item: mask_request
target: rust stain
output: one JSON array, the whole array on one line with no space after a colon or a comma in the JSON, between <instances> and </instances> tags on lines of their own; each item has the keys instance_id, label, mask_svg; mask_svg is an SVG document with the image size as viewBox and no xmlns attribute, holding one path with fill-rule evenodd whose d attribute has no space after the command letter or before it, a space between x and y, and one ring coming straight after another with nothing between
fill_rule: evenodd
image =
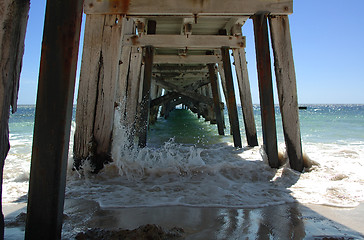
<instances>
[{"instance_id":1,"label":"rust stain","mask_svg":"<svg viewBox=\"0 0 364 240\"><path fill-rule=\"evenodd\" d=\"M127 14L129 10L130 0L109 0L109 9L112 11L116 11L116 10L121 12L121 14Z\"/></svg>"},{"instance_id":2,"label":"rust stain","mask_svg":"<svg viewBox=\"0 0 364 240\"><path fill-rule=\"evenodd\" d=\"M138 37L139 36L135 35L130 38L131 40L133 45L138 45L139 44Z\"/></svg>"}]
</instances>

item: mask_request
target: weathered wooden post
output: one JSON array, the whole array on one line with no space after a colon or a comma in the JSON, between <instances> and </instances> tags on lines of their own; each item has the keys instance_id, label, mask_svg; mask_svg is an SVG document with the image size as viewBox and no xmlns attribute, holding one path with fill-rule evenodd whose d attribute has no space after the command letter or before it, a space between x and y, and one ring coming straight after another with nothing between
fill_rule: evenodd
<instances>
[{"instance_id":1,"label":"weathered wooden post","mask_svg":"<svg viewBox=\"0 0 364 240\"><path fill-rule=\"evenodd\" d=\"M47 2L42 48L35 119L29 189L25 239L61 239L64 197L68 156L68 151L72 114L73 100L79 43L83 4L83 0L56 0Z\"/></svg>"},{"instance_id":2,"label":"weathered wooden post","mask_svg":"<svg viewBox=\"0 0 364 240\"><path fill-rule=\"evenodd\" d=\"M228 112L231 126L230 127L232 130L234 142L234 146L237 147L242 147L241 136L239 126L239 122L237 109L235 95L232 75L230 59L229 52L229 48L227 47L222 47L221 50L224 72L225 75L226 89L228 101Z\"/></svg>"},{"instance_id":3,"label":"weathered wooden post","mask_svg":"<svg viewBox=\"0 0 364 240\"><path fill-rule=\"evenodd\" d=\"M255 41L256 54L258 75L259 89L261 113L264 148L267 155L270 166L275 168L279 168L278 153L276 132L275 115L273 93L272 80L271 65L269 43L268 33L267 16L263 12L262 14L254 15L253 18Z\"/></svg>"},{"instance_id":4,"label":"weathered wooden post","mask_svg":"<svg viewBox=\"0 0 364 240\"><path fill-rule=\"evenodd\" d=\"M4 217L2 213L2 195L3 169L5 160L10 147L9 140L9 132L8 123L10 112L10 105L12 109L12 113L15 113L17 109L17 101L20 75L24 50L24 42L27 24L29 8L29 0L20 1L10 0L3 0L1 5L0 24L0 108L0 239L4 239Z\"/></svg>"},{"instance_id":5,"label":"weathered wooden post","mask_svg":"<svg viewBox=\"0 0 364 240\"><path fill-rule=\"evenodd\" d=\"M229 104L227 90L226 86L225 75L224 71L223 64L222 62L219 62L217 66L217 69L221 80L221 84L223 92L223 93L225 100L227 109L229 109ZM233 135L232 128L230 128L230 130L229 134L232 135ZM230 126L232 125L231 122L230 118L228 118Z\"/></svg>"},{"instance_id":6,"label":"weathered wooden post","mask_svg":"<svg viewBox=\"0 0 364 240\"><path fill-rule=\"evenodd\" d=\"M116 98L116 91L118 88L119 68L122 67L121 60L123 15L92 15L86 15L85 35L84 39L83 54L77 103L76 118L76 125L74 147L75 166L79 165L81 160L89 158L96 171L102 168L104 163L111 160L111 149L112 133L114 117L114 110Z\"/></svg>"},{"instance_id":7,"label":"weathered wooden post","mask_svg":"<svg viewBox=\"0 0 364 240\"><path fill-rule=\"evenodd\" d=\"M154 124L157 120L158 115L159 105L157 106L151 106L150 111L149 123L152 124ZM157 85L153 83L152 82L151 89L151 100L156 99L161 96L161 88ZM182 106L185 107L185 105Z\"/></svg>"},{"instance_id":8,"label":"weathered wooden post","mask_svg":"<svg viewBox=\"0 0 364 240\"><path fill-rule=\"evenodd\" d=\"M245 130L247 141L249 146L253 147L254 146L258 146L257 134L254 116L253 107L250 88L248 73L247 64L245 54L245 49L233 49L233 53L235 64L237 79L239 90L241 104L243 115Z\"/></svg>"},{"instance_id":9,"label":"weathered wooden post","mask_svg":"<svg viewBox=\"0 0 364 240\"><path fill-rule=\"evenodd\" d=\"M143 49L145 49L144 64L145 65L144 74L142 94L142 100L140 105L139 126L139 144L138 142L139 147L144 147L146 146L148 126L149 115L150 105L150 93L152 73L153 62L154 48L151 46L147 46Z\"/></svg>"},{"instance_id":10,"label":"weathered wooden post","mask_svg":"<svg viewBox=\"0 0 364 240\"><path fill-rule=\"evenodd\" d=\"M209 71L209 75L211 86L212 93L214 102L214 107L215 111L216 119L218 130L219 135L224 135L224 124L221 112L220 105L218 87L217 82L217 78L215 70L215 64L210 64L208 65Z\"/></svg>"},{"instance_id":11,"label":"weathered wooden post","mask_svg":"<svg viewBox=\"0 0 364 240\"><path fill-rule=\"evenodd\" d=\"M275 72L278 92L280 107L282 118L283 128L286 146L291 168L298 171L302 171L303 167L302 150L299 119L296 80L293 56L292 49L288 16L269 16L270 29L275 63Z\"/></svg>"},{"instance_id":12,"label":"weathered wooden post","mask_svg":"<svg viewBox=\"0 0 364 240\"><path fill-rule=\"evenodd\" d=\"M142 86L142 93L140 106L140 110L138 124L139 129L138 130L138 138L139 136L138 143L139 147L144 147L146 146L148 126L149 119L150 105L150 95L152 76L154 50L154 46L146 46L144 49L144 72ZM149 19L147 27L147 34L155 35L156 31L156 21L150 20Z\"/></svg>"},{"instance_id":13,"label":"weathered wooden post","mask_svg":"<svg viewBox=\"0 0 364 240\"><path fill-rule=\"evenodd\" d=\"M141 75L143 74L142 69L142 60L143 56L142 53L142 49L138 49L137 47L131 47L131 51L130 66L128 72L127 85L126 100L125 105L126 103L125 114L125 120L124 124L127 128L129 132L129 138L132 143L134 140L134 135L136 126L139 94L140 88Z\"/></svg>"}]
</instances>

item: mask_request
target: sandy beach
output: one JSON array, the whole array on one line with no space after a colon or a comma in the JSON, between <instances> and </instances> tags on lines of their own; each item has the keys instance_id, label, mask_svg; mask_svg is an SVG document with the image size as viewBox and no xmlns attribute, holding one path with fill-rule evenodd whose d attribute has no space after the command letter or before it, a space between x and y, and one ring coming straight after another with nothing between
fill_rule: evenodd
<instances>
[{"instance_id":1,"label":"sandy beach","mask_svg":"<svg viewBox=\"0 0 364 240\"><path fill-rule=\"evenodd\" d=\"M312 239L364 239L364 229L362 225L364 213L364 203L355 208L336 208L318 205L304 205L296 203L251 209L239 208L209 208L178 206L152 207L126 208L113 208L101 209L96 202L77 200L66 200L65 207L65 213L62 239L73 239L76 234L88 229L97 228L110 230L123 229L134 229L147 224L156 224L165 229L182 228L184 232L182 239ZM5 239L22 239L24 234L24 213L26 209L25 204L14 204L3 207L6 221Z\"/></svg>"}]
</instances>

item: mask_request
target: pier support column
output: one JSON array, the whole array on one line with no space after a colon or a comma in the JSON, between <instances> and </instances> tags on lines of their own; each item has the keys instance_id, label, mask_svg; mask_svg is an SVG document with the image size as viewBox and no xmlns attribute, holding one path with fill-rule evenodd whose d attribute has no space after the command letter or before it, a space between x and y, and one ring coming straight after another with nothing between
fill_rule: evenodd
<instances>
[{"instance_id":1,"label":"pier support column","mask_svg":"<svg viewBox=\"0 0 364 240\"><path fill-rule=\"evenodd\" d=\"M75 166L79 165L82 159L90 158L94 166L96 171L102 168L104 163L109 161L111 157L110 151L111 147L116 92L121 62L122 34L122 23L123 17L120 15L87 15L86 20L82 62L76 113L76 127L74 145L74 150Z\"/></svg>"},{"instance_id":2,"label":"pier support column","mask_svg":"<svg viewBox=\"0 0 364 240\"><path fill-rule=\"evenodd\" d=\"M288 16L270 16L269 18L270 28L275 65L275 71L280 107L282 118L283 128L286 146L291 168L298 171L303 171L303 164L301 140L299 119L296 80L294 64L291 41L289 22Z\"/></svg>"},{"instance_id":3,"label":"pier support column","mask_svg":"<svg viewBox=\"0 0 364 240\"><path fill-rule=\"evenodd\" d=\"M158 116L159 105L157 106L155 106L151 107L150 111L150 115L149 120L150 124L154 124L157 120ZM160 87L157 85L152 83L151 88L151 100L156 99L161 96L161 87ZM183 107L185 107L184 105Z\"/></svg>"},{"instance_id":4,"label":"pier support column","mask_svg":"<svg viewBox=\"0 0 364 240\"><path fill-rule=\"evenodd\" d=\"M245 54L245 50L241 48L237 49L233 49L233 54L235 63L235 67L237 76L237 80L239 89L241 104L243 115L246 135L247 141L249 146L253 147L258 145L257 135L255 122L253 108L251 93L250 88L249 79Z\"/></svg>"},{"instance_id":5,"label":"pier support column","mask_svg":"<svg viewBox=\"0 0 364 240\"><path fill-rule=\"evenodd\" d=\"M123 125L127 128L129 136L128 137L132 145L133 145L137 122L138 107L139 101L138 103L140 88L140 83L141 85L143 71L142 70L142 60L143 56L142 53L142 49L138 49L137 47L132 47L131 50L130 65L128 73L127 84L126 98L125 117Z\"/></svg>"},{"instance_id":6,"label":"pier support column","mask_svg":"<svg viewBox=\"0 0 364 240\"><path fill-rule=\"evenodd\" d=\"M7 0L2 0L0 19L0 103L0 239L4 239L4 217L2 213L2 194L3 172L6 157L10 148L9 137L9 126L10 106L14 114L17 109L17 103L19 84L20 75L24 50L24 42L27 24L30 1L28 0L21 1Z\"/></svg>"},{"instance_id":7,"label":"pier support column","mask_svg":"<svg viewBox=\"0 0 364 240\"><path fill-rule=\"evenodd\" d=\"M252 17L253 19L255 42L257 64L259 88L260 101L262 124L263 139L264 145L264 149L267 155L270 166L274 168L279 168L278 154L276 130L275 115L273 93L272 81L271 64L269 44L268 31L267 16L263 13Z\"/></svg>"},{"instance_id":8,"label":"pier support column","mask_svg":"<svg viewBox=\"0 0 364 240\"><path fill-rule=\"evenodd\" d=\"M222 89L223 90L223 94L225 99L227 109L229 109L229 103L227 95L226 83L225 78L225 73L223 67L223 63L221 62L220 61L217 65L218 72L220 76ZM230 128L230 130L229 134L232 135L233 135L232 130L232 128ZM230 118L228 118L230 126L232 125L231 122Z\"/></svg>"},{"instance_id":9,"label":"pier support column","mask_svg":"<svg viewBox=\"0 0 364 240\"><path fill-rule=\"evenodd\" d=\"M143 84L142 95L142 100L140 104L139 126L139 144L138 142L139 147L145 147L146 145L147 137L148 125L150 106L150 96L151 84L152 72L153 62L154 48L151 46L147 46L146 48L145 46L144 67L145 65L144 72Z\"/></svg>"},{"instance_id":10,"label":"pier support column","mask_svg":"<svg viewBox=\"0 0 364 240\"><path fill-rule=\"evenodd\" d=\"M68 157L68 150L70 135L75 81L82 15L83 1L79 0L56 0L47 2L42 47L35 118L32 153L26 223L25 239L60 239L63 217L63 207L65 194L66 176Z\"/></svg>"},{"instance_id":11,"label":"pier support column","mask_svg":"<svg viewBox=\"0 0 364 240\"><path fill-rule=\"evenodd\" d=\"M219 135L224 135L224 124L221 112L220 105L218 88L216 72L215 71L215 64L210 64L208 65L209 71L209 75L211 86L212 93L213 97L215 114L216 115L216 119L218 130Z\"/></svg>"},{"instance_id":12,"label":"pier support column","mask_svg":"<svg viewBox=\"0 0 364 240\"><path fill-rule=\"evenodd\" d=\"M228 101L228 112L231 125L230 127L232 130L234 142L234 146L237 147L242 147L241 136L239 126L239 122L237 109L234 89L231 65L229 53L229 48L227 47L223 47L221 48L221 52L223 63L223 65L225 76L226 89Z\"/></svg>"},{"instance_id":13,"label":"pier support column","mask_svg":"<svg viewBox=\"0 0 364 240\"><path fill-rule=\"evenodd\" d=\"M139 147L144 147L146 146L149 121L150 105L150 96L152 77L153 62L154 52L154 46L146 46L144 49L144 66L142 86L142 92L141 99L139 116L138 123L138 138L139 136L138 143ZM156 32L156 21L149 19L147 27L147 34L154 35Z\"/></svg>"}]
</instances>

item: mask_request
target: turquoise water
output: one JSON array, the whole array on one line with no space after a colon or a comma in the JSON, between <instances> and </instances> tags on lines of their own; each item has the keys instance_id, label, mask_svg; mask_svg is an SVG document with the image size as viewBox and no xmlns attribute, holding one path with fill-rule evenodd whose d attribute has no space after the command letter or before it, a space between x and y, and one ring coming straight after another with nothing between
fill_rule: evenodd
<instances>
[{"instance_id":1,"label":"turquoise water","mask_svg":"<svg viewBox=\"0 0 364 240\"><path fill-rule=\"evenodd\" d=\"M307 110L300 110L299 112L302 138L303 142L332 143L343 143L364 142L364 105L307 105ZM173 112L168 120L160 118L155 125L151 126L151 131L149 135L150 145L167 141L174 136L176 142L201 145L209 143L215 143L226 140L226 138L217 136L217 129L216 125L211 125L205 122L203 118L199 119L192 112L181 110ZM31 135L33 131L35 107L34 105L23 105L18 107L17 113L11 115L9 122L10 133L17 136L26 135ZM277 137L279 141L283 141L283 135L279 107L276 108ZM260 109L258 105L254 105L254 113L258 134L261 137L261 132ZM244 127L240 108L239 114L241 133L244 139ZM225 122L228 123L227 114L225 109ZM226 127L225 133L229 133L229 126Z\"/></svg>"},{"instance_id":2,"label":"turquoise water","mask_svg":"<svg viewBox=\"0 0 364 240\"><path fill-rule=\"evenodd\" d=\"M300 123L301 127L301 136L303 142L318 143L339 143L343 144L364 143L364 105L307 105L307 110L299 110ZM189 111L183 110L172 111L169 120L160 119L151 129L149 140L151 145L166 141L173 136L176 142L201 145L223 141L232 141L231 137L225 137L217 136L217 129L216 125L211 125L202 118L198 119L196 115ZM278 105L275 109L276 114L277 136L278 141L283 142L284 140L280 113ZM258 136L262 139L260 110L259 105L254 105L254 115L256 123ZM245 133L244 130L243 117L239 108L239 115L241 134L244 142ZM228 115L225 109L225 122L228 123ZM225 134L229 134L229 125L225 130Z\"/></svg>"}]
</instances>

